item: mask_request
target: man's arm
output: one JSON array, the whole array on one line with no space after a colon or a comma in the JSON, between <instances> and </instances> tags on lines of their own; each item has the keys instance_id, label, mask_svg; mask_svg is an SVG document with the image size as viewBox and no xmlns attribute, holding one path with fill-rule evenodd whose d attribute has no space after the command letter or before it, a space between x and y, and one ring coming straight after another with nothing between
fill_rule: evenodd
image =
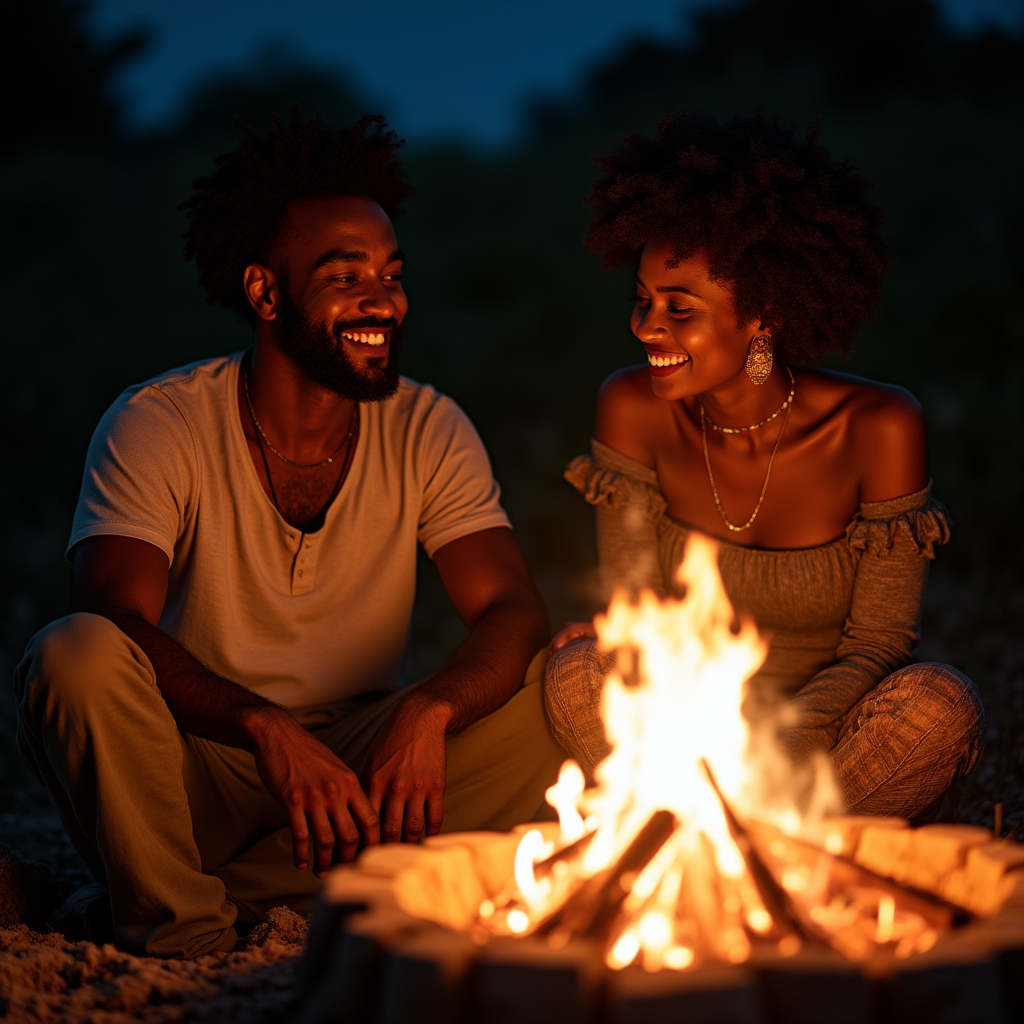
<instances>
[{"instance_id":1,"label":"man's arm","mask_svg":"<svg viewBox=\"0 0 1024 1024\"><path fill-rule=\"evenodd\" d=\"M298 724L286 710L239 685L210 671L157 627L166 597L169 565L165 554L157 547L137 539L106 534L85 539L75 547L71 608L75 612L92 612L110 619L146 653L155 670L159 689L180 730L253 753L260 776L270 793L288 810L296 868L307 867L310 828L320 869L330 866L336 839L343 860L354 858L361 830L368 843L378 842L378 817L352 772L333 753Z\"/></svg>"},{"instance_id":2,"label":"man's arm","mask_svg":"<svg viewBox=\"0 0 1024 1024\"><path fill-rule=\"evenodd\" d=\"M446 761L444 735L462 729L501 706L519 689L533 655L545 645L549 636L547 616L520 551L507 527L495 527L464 536L438 549L433 557L454 607L471 632L445 669L404 698L377 742L368 767L367 785L371 801L378 814L384 804L382 837L385 841L416 840L423 834L437 834L442 824Z\"/></svg>"}]
</instances>

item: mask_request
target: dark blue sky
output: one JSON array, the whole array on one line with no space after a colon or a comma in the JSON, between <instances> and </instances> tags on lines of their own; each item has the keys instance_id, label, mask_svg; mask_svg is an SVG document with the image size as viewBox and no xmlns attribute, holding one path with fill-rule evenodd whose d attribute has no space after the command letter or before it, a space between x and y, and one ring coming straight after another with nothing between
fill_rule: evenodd
<instances>
[{"instance_id":1,"label":"dark blue sky","mask_svg":"<svg viewBox=\"0 0 1024 1024\"><path fill-rule=\"evenodd\" d=\"M252 64L270 45L314 64L346 72L368 102L386 111L396 128L414 142L445 135L464 138L484 146L500 145L514 139L523 97L538 93L566 93L577 83L581 70L636 35L676 38L684 31L684 13L702 0L401 0L353 2L349 0L96 0L93 9L94 30L103 37L140 24L153 30L153 47L122 79L132 127L143 130L171 119L192 86L213 73ZM1022 27L1024 0L939 0L953 22L968 31L987 21Z\"/></svg>"}]
</instances>

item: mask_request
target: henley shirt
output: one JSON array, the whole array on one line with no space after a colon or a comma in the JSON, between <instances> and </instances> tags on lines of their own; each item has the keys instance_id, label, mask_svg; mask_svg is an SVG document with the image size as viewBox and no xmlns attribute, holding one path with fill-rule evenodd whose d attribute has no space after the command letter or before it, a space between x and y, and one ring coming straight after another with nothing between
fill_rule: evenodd
<instances>
[{"instance_id":1,"label":"henley shirt","mask_svg":"<svg viewBox=\"0 0 1024 1024\"><path fill-rule=\"evenodd\" d=\"M397 393L385 402L360 404L360 429L349 473L318 531L306 534L286 522L265 493L253 465L240 422L237 391L242 352L178 368L125 391L103 416L91 440L67 554L86 537L112 534L140 539L162 549L169 561L168 592L159 627L212 670L292 710L322 708L363 693L392 689L398 684L414 603L417 542L431 558L440 547L476 531L509 525L483 444L468 417L454 402L431 387L402 377Z\"/></svg>"}]
</instances>

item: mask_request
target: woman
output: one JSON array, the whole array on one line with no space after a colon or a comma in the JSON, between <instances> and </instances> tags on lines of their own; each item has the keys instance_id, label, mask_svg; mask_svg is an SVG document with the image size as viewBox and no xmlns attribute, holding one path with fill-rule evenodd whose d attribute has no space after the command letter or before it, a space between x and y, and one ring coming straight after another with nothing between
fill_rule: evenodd
<instances>
[{"instance_id":1,"label":"woman","mask_svg":"<svg viewBox=\"0 0 1024 1024\"><path fill-rule=\"evenodd\" d=\"M877 303L888 257L880 235L881 210L866 200L867 184L848 163L834 161L812 133L802 142L763 115L720 125L708 118L682 114L663 119L654 139L631 136L620 150L600 162L603 173L588 201L597 209L587 242L611 266L633 263L638 269L631 328L646 350L647 365L621 370L606 381L599 396L593 453L573 460L565 476L596 509L601 567L606 588L647 586L662 594L674 592L674 573L692 529L719 538L722 580L738 613L752 616L771 644L766 662L748 685L748 715L780 712L781 739L795 760L827 750L847 806L854 812L901 815L923 821L949 815L959 779L973 768L982 752L983 710L974 683L952 666L910 663L916 645L929 561L949 536L948 514L929 492L925 422L918 402L903 389L809 367L828 352L845 351ZM570 624L553 640L546 676L546 704L555 735L588 769L608 751L598 713L601 679L611 662L596 651L590 625Z\"/></svg>"}]
</instances>

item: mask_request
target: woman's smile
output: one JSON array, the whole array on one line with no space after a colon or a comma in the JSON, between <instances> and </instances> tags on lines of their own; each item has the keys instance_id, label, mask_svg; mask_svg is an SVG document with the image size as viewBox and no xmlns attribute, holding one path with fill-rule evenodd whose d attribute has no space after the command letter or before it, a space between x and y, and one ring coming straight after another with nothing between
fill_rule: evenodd
<instances>
[{"instance_id":1,"label":"woman's smile","mask_svg":"<svg viewBox=\"0 0 1024 1024\"><path fill-rule=\"evenodd\" d=\"M652 376L661 377L668 376L676 372L683 366L691 362L689 355L683 352L672 351L653 346L645 346L649 371Z\"/></svg>"}]
</instances>

